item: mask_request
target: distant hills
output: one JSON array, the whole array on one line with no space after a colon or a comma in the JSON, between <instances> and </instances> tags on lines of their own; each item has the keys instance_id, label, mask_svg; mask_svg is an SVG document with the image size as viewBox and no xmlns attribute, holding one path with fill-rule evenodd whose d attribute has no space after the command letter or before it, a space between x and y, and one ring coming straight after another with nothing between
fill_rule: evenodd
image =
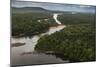
<instances>
[{"instance_id":1,"label":"distant hills","mask_svg":"<svg viewBox=\"0 0 100 67\"><path fill-rule=\"evenodd\" d=\"M12 9L12 13L20 13L31 12L44 13L63 13L70 12L74 13L72 12L79 13L92 13L88 11L87 12L83 12L73 11L63 11L55 10L51 10L45 9L41 7L11 7Z\"/></svg>"},{"instance_id":2,"label":"distant hills","mask_svg":"<svg viewBox=\"0 0 100 67\"><path fill-rule=\"evenodd\" d=\"M12 7L12 11L13 13L17 13L30 12L51 12L43 8L39 7L19 7L21 8L17 7Z\"/></svg>"},{"instance_id":3,"label":"distant hills","mask_svg":"<svg viewBox=\"0 0 100 67\"><path fill-rule=\"evenodd\" d=\"M31 12L44 13L65 13L65 11L60 11L48 10L41 7L10 7L12 8L12 12L15 13L22 13Z\"/></svg>"}]
</instances>

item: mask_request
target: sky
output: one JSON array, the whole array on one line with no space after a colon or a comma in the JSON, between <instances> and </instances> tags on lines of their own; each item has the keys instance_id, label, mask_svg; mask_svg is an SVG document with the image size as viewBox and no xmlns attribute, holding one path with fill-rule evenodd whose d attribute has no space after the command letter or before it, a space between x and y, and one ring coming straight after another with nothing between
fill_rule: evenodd
<instances>
[{"instance_id":1,"label":"sky","mask_svg":"<svg viewBox=\"0 0 100 67\"><path fill-rule=\"evenodd\" d=\"M48 10L61 11L70 11L83 12L90 12L95 13L96 11L96 7L91 5L79 5L75 4L77 5L73 4L65 4L51 3L41 2L27 1L15 0L11 0L11 6L16 7L41 7Z\"/></svg>"}]
</instances>

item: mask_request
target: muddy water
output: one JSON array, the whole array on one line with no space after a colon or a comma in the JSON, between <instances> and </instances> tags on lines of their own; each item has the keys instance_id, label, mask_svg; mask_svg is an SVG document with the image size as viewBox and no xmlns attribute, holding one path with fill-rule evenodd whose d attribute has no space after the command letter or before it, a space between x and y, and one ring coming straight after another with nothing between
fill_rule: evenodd
<instances>
[{"instance_id":1,"label":"muddy water","mask_svg":"<svg viewBox=\"0 0 100 67\"><path fill-rule=\"evenodd\" d=\"M35 46L36 45L38 40L39 40L39 38L45 35L49 35L55 33L56 31L60 31L61 30L65 27L67 26L64 25L60 25L55 27L50 27L50 29L45 33L39 34L41 35L36 35L30 38L28 37L15 38L11 38L11 44L18 43L24 43L26 44L21 46L15 47L11 47L11 64L14 65L24 65L37 64L52 63L61 63L66 62L68 61L64 61L60 58L58 58L53 55L47 55L42 53L38 53L34 50Z\"/></svg>"}]
</instances>

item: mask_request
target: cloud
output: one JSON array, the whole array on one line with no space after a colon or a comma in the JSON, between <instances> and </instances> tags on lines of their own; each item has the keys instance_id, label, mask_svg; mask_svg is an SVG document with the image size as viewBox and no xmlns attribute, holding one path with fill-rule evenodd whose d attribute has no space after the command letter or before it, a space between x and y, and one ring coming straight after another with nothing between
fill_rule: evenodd
<instances>
[{"instance_id":1,"label":"cloud","mask_svg":"<svg viewBox=\"0 0 100 67\"><path fill-rule=\"evenodd\" d=\"M78 7L84 7L82 8L88 7L92 7L88 5L81 5Z\"/></svg>"}]
</instances>

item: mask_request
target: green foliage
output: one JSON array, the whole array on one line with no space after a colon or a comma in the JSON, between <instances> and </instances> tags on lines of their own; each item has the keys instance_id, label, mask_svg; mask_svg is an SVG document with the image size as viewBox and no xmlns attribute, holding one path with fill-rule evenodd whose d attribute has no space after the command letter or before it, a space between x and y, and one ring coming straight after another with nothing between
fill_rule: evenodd
<instances>
[{"instance_id":1,"label":"green foliage","mask_svg":"<svg viewBox=\"0 0 100 67\"><path fill-rule=\"evenodd\" d=\"M95 14L91 14L83 13L78 13L74 14L68 13L63 13L63 14L58 16L58 18L61 22L62 23L66 25L69 24L95 24L95 16L96 18Z\"/></svg>"},{"instance_id":2,"label":"green foliage","mask_svg":"<svg viewBox=\"0 0 100 67\"><path fill-rule=\"evenodd\" d=\"M70 62L77 61L75 62L82 61L90 61L95 60L95 29L94 25L69 25L64 29L51 35L47 35L43 37L40 38L37 45L36 45L35 49L38 51L45 51L43 52L49 51L53 51L56 56L59 57L60 57L64 60L69 60Z\"/></svg>"},{"instance_id":3,"label":"green foliage","mask_svg":"<svg viewBox=\"0 0 100 67\"><path fill-rule=\"evenodd\" d=\"M52 15L47 13L46 14L44 13L15 13L13 14L12 15L12 32L13 30L12 35L15 36L29 36L35 34L37 34L47 31L51 25L56 25L54 24L53 24L47 21L51 21L54 22L52 18ZM48 19L49 20L44 20L44 19ZM40 21L41 22L38 21L39 19Z\"/></svg>"}]
</instances>

